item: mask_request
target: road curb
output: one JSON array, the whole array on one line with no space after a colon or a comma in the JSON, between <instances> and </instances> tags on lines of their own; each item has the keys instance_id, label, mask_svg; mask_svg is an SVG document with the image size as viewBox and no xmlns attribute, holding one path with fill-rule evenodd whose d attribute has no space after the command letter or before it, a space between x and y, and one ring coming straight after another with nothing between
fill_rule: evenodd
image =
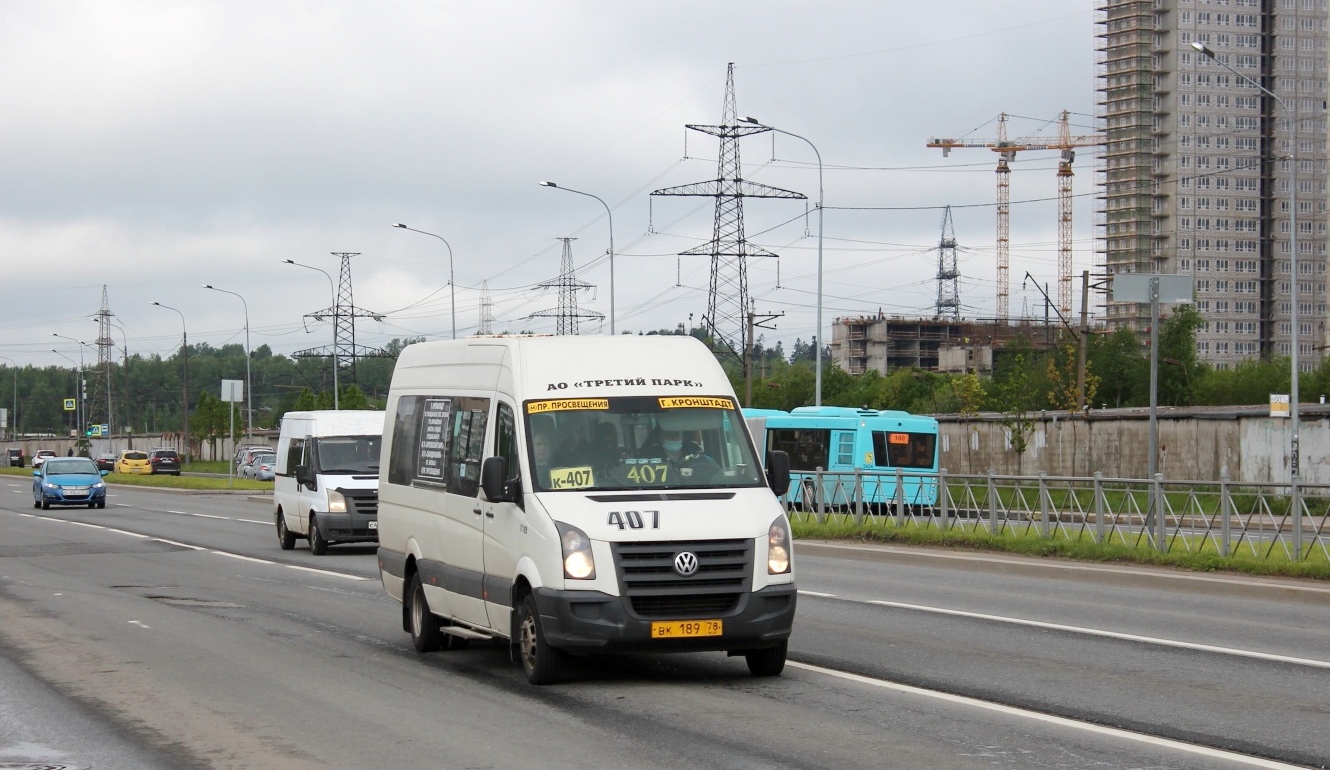
<instances>
[{"instance_id":1,"label":"road curb","mask_svg":"<svg viewBox=\"0 0 1330 770\"><path fill-rule=\"evenodd\" d=\"M795 542L796 560L799 553L848 559L902 563L936 567L962 567L984 572L1037 577L1055 577L1096 583L1140 587L1179 587L1200 592L1269 596L1271 592L1282 593L1285 598L1309 601L1321 604L1330 603L1330 586L1320 581L1194 572L1138 565L1086 563L1047 558L1027 557L984 552L972 552L922 547L800 539Z\"/></svg>"}]
</instances>

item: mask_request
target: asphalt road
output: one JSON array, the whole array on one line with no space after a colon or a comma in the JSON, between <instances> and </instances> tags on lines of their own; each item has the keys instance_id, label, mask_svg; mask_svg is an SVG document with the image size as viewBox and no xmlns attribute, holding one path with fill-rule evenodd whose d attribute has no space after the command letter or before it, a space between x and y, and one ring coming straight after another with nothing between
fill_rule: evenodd
<instances>
[{"instance_id":1,"label":"asphalt road","mask_svg":"<svg viewBox=\"0 0 1330 770\"><path fill-rule=\"evenodd\" d=\"M541 689L529 685L500 643L420 656L401 629L400 609L378 586L372 547L336 547L325 557L277 549L269 505L240 496L166 493L115 487L107 510L34 510L22 480L0 479L0 762L91 768L539 767L914 768L1221 768L1325 766L1330 752L1330 586L880 548L795 544L800 603L787 671L778 679L752 679L742 659L716 654L574 658L563 683Z\"/></svg>"}]
</instances>

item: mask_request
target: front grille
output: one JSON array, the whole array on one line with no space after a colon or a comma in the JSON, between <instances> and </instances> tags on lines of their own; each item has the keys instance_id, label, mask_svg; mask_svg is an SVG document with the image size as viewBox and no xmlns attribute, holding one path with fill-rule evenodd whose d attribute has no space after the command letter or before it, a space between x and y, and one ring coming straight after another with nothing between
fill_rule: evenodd
<instances>
[{"instance_id":1,"label":"front grille","mask_svg":"<svg viewBox=\"0 0 1330 770\"><path fill-rule=\"evenodd\" d=\"M630 597L633 609L638 615L646 617L674 617L690 615L720 615L733 611L738 601L738 594L703 594L697 595L645 596Z\"/></svg>"},{"instance_id":2,"label":"front grille","mask_svg":"<svg viewBox=\"0 0 1330 770\"><path fill-rule=\"evenodd\" d=\"M378 495L376 490L340 490L345 497L348 507L348 513L358 513L363 515L376 516L378 507Z\"/></svg>"},{"instance_id":3,"label":"front grille","mask_svg":"<svg viewBox=\"0 0 1330 770\"><path fill-rule=\"evenodd\" d=\"M728 612L735 607L739 595L751 591L753 541L744 539L731 540L623 543L611 543L621 594L630 598L634 611L643 616L661 616L704 613L713 614ZM674 568L675 557L682 552L695 553L699 565L696 572L687 576L679 575Z\"/></svg>"}]
</instances>

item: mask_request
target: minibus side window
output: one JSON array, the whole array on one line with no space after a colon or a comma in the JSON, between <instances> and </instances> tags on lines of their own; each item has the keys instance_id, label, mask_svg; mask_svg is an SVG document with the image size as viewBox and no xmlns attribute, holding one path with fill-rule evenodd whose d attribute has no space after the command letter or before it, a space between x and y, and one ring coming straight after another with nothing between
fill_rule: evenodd
<instances>
[{"instance_id":1,"label":"minibus side window","mask_svg":"<svg viewBox=\"0 0 1330 770\"><path fill-rule=\"evenodd\" d=\"M520 474L516 433L516 422L513 409L509 404L500 402L497 407L495 441L493 456L505 458L506 474L509 479L517 478Z\"/></svg>"},{"instance_id":2,"label":"minibus side window","mask_svg":"<svg viewBox=\"0 0 1330 770\"><path fill-rule=\"evenodd\" d=\"M460 398L454 400L451 440L449 444L449 467L448 492L475 498L479 488L480 468L484 450L484 442L490 399L476 398Z\"/></svg>"},{"instance_id":3,"label":"minibus side window","mask_svg":"<svg viewBox=\"0 0 1330 770\"><path fill-rule=\"evenodd\" d=\"M286 466L286 472L284 475L288 477L294 477L296 472L295 468L303 463L305 440L292 438L289 443Z\"/></svg>"},{"instance_id":4,"label":"minibus side window","mask_svg":"<svg viewBox=\"0 0 1330 770\"><path fill-rule=\"evenodd\" d=\"M387 478L390 484L410 485L416 474L415 459L418 447L419 407L423 397L415 396L402 396L398 401L394 419L394 427Z\"/></svg>"}]
</instances>

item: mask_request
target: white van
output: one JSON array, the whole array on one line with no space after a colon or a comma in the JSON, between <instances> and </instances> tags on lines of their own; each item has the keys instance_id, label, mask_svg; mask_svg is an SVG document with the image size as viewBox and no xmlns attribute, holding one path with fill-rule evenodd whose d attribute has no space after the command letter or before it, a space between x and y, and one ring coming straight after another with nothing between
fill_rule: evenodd
<instances>
[{"instance_id":1,"label":"white van","mask_svg":"<svg viewBox=\"0 0 1330 770\"><path fill-rule=\"evenodd\" d=\"M297 537L306 537L313 554L323 555L333 543L376 542L380 448L385 419L384 411L323 411L287 412L282 418L277 450L274 484L275 521L280 548L291 550Z\"/></svg>"},{"instance_id":2,"label":"white van","mask_svg":"<svg viewBox=\"0 0 1330 770\"><path fill-rule=\"evenodd\" d=\"M689 336L577 337L482 338L410 345L397 360L387 406L379 510L379 570L386 592L403 603L402 623L419 652L454 646L459 639L508 639L535 685L556 680L564 654L606 651L721 651L744 656L753 675L777 675L783 669L796 603L789 523L777 498L789 485L785 453L769 454L765 476L726 375L706 346Z\"/></svg>"}]
</instances>

